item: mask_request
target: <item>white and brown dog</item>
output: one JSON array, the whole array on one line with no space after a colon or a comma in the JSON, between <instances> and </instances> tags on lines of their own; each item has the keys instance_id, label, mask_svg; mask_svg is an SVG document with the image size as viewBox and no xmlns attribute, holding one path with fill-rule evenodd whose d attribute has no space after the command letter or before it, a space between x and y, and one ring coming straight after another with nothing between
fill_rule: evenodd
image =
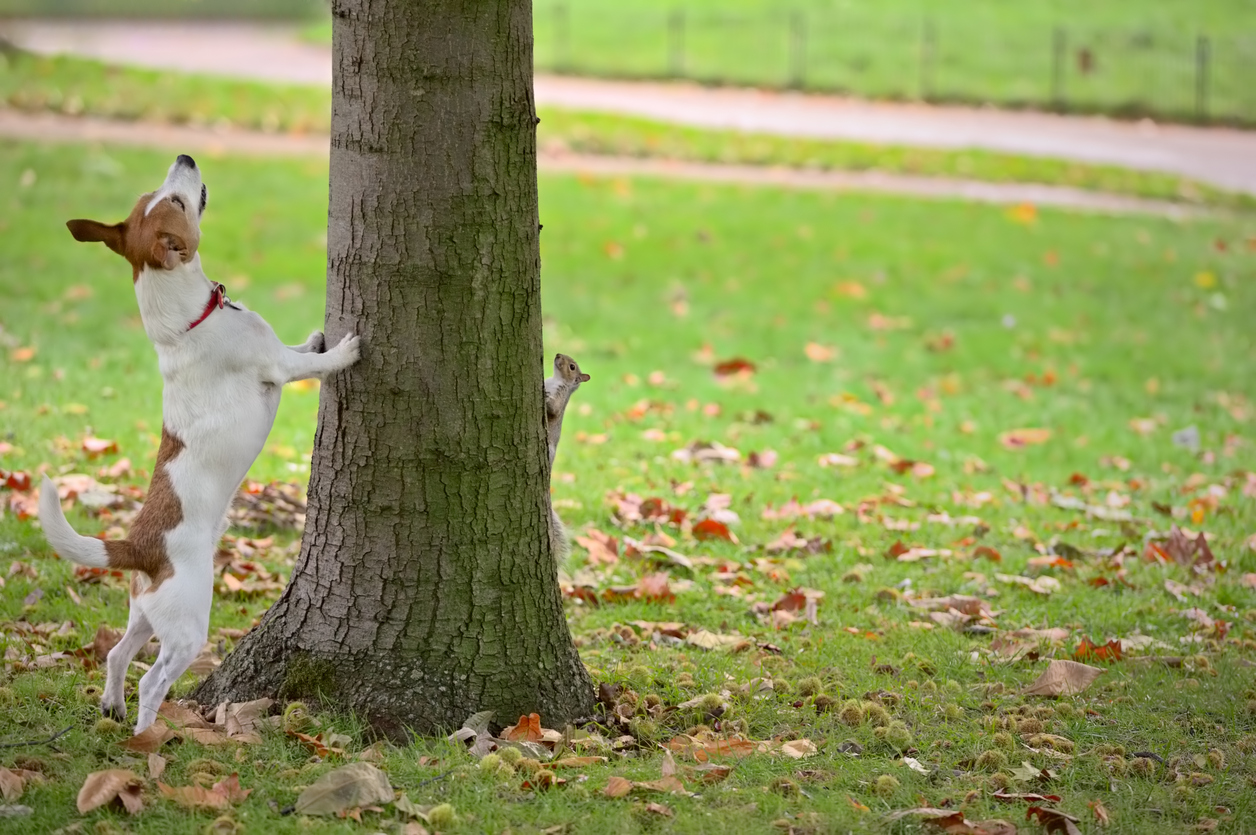
<instances>
[{"instance_id":1,"label":"white and brown dog","mask_svg":"<svg viewBox=\"0 0 1256 835\"><path fill-rule=\"evenodd\" d=\"M101 706L105 715L125 719L124 680L130 661L155 632L162 644L155 664L140 680L136 734L152 724L172 683L187 669L207 639L217 544L227 527L226 514L237 490L272 428L284 383L339 372L359 359L359 337L350 335L326 352L322 332L315 332L302 346L285 347L263 317L227 300L222 286L204 276L198 252L200 222L208 197L194 159L180 154L157 191L141 196L127 220L113 226L89 220L70 220L67 225L78 242L102 242L130 262L143 325L157 352L163 381L163 430L148 496L125 540L106 541L77 534L65 520L55 487L45 474L40 496L40 517L48 543L62 556L84 565L133 571L127 633L108 654L106 687Z\"/></svg>"}]
</instances>

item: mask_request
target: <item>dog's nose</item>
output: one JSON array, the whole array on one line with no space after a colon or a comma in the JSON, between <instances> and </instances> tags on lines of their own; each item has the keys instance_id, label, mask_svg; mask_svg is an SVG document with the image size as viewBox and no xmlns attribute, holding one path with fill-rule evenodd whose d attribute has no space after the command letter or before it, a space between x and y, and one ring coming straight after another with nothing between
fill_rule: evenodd
<instances>
[{"instance_id":1,"label":"dog's nose","mask_svg":"<svg viewBox=\"0 0 1256 835\"><path fill-rule=\"evenodd\" d=\"M191 156L184 154L180 154L176 160L177 164L183 167L195 168L197 167L195 161Z\"/></svg>"}]
</instances>

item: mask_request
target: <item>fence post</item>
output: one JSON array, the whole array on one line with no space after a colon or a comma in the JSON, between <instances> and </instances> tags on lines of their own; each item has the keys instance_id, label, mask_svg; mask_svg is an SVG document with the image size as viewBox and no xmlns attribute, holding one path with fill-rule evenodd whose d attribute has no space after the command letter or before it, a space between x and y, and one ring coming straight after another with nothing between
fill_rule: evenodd
<instances>
[{"instance_id":1,"label":"fence post","mask_svg":"<svg viewBox=\"0 0 1256 835\"><path fill-rule=\"evenodd\" d=\"M800 12L793 12L790 16L789 86L800 90L805 85L806 63L806 17Z\"/></svg>"},{"instance_id":2,"label":"fence post","mask_svg":"<svg viewBox=\"0 0 1256 835\"><path fill-rule=\"evenodd\" d=\"M1195 91L1195 115L1197 120L1206 121L1208 117L1208 103L1211 50L1210 40L1207 36L1199 35L1196 42Z\"/></svg>"},{"instance_id":3,"label":"fence post","mask_svg":"<svg viewBox=\"0 0 1256 835\"><path fill-rule=\"evenodd\" d=\"M1053 33L1052 58L1051 97L1052 105L1061 110L1066 109L1065 92L1065 71L1067 56L1067 37L1066 30L1061 27L1056 27Z\"/></svg>"},{"instance_id":4,"label":"fence post","mask_svg":"<svg viewBox=\"0 0 1256 835\"><path fill-rule=\"evenodd\" d=\"M555 70L561 72L570 70L569 9L565 3L559 3L554 6L555 48Z\"/></svg>"},{"instance_id":5,"label":"fence post","mask_svg":"<svg viewBox=\"0 0 1256 835\"><path fill-rule=\"evenodd\" d=\"M919 64L919 95L922 100L928 101L933 96L933 80L934 68L937 45L937 35L934 23L931 18L925 17L922 23Z\"/></svg>"},{"instance_id":6,"label":"fence post","mask_svg":"<svg viewBox=\"0 0 1256 835\"><path fill-rule=\"evenodd\" d=\"M676 78L684 77L684 52L685 12L681 9L674 9L669 18L669 41L668 72L669 76Z\"/></svg>"}]
</instances>

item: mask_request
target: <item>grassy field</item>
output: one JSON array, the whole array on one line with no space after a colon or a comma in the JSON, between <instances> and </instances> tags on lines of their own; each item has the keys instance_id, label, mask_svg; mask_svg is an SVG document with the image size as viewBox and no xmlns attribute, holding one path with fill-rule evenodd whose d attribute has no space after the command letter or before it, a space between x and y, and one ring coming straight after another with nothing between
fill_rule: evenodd
<instances>
[{"instance_id":1,"label":"grassy field","mask_svg":"<svg viewBox=\"0 0 1256 835\"><path fill-rule=\"evenodd\" d=\"M567 0L536 5L537 67L581 74L658 77L678 75L703 81L839 91L874 97L989 102L1007 106L1052 107L1179 119L1196 117L1196 36L1212 37L1207 111L1212 117L1250 122L1256 118L1256 94L1245 80L1256 57L1256 7L1236 0L1102 3L1064 2L1012 3L984 0L947 4L902 0L877 4L820 0L783 6L763 0L737 0L715 9L654 0L625 7L602 0ZM1055 70L1056 30L1062 30L1060 71Z\"/></svg>"},{"instance_id":2,"label":"grassy field","mask_svg":"<svg viewBox=\"0 0 1256 835\"><path fill-rule=\"evenodd\" d=\"M1075 0L1044 0L1037 2L898 0L876 3L847 0L801 0L787 4L761 0L734 0L714 6L663 0L645 0L629 7L606 0L543 0L534 5L537 69L615 77L682 77L708 82L840 91L877 98L972 102L1185 120L1198 119L1197 37L1209 37L1203 114L1210 118L1245 123L1256 121L1256 90L1247 81L1256 60L1256 6L1241 0L1171 0L1149 4L1130 0L1097 4ZM310 26L309 38L330 41L329 20Z\"/></svg>"},{"instance_id":3,"label":"grassy field","mask_svg":"<svg viewBox=\"0 0 1256 835\"><path fill-rule=\"evenodd\" d=\"M1251 209L1254 199L1179 176L1045 158L1017 156L973 149L959 151L900 147L693 128L627 116L541 108L537 142L542 149L713 162L845 170L870 170L1004 182L1030 182L1072 186L1091 190L1239 209ZM212 126L230 126L294 133L326 133L330 127L330 92L303 86L280 86L113 66L69 56L49 58L21 52L0 53L0 101L20 110Z\"/></svg>"},{"instance_id":4,"label":"grassy field","mask_svg":"<svg viewBox=\"0 0 1256 835\"><path fill-rule=\"evenodd\" d=\"M1247 217L1175 222L884 198L613 179L542 178L545 350L570 352L592 376L570 409L554 480L556 506L574 532L591 544L599 532L619 538L615 558L580 545L561 568L574 632L597 682L618 685L623 725L605 719L603 736L632 735L631 745L589 751L611 761L557 772L568 781L546 791L520 788L535 772L481 768L457 745L424 739L407 748L371 748L351 718L320 714L313 732L347 734L346 754L321 760L283 733L266 730L259 745L167 744L164 784L192 786L235 772L252 795L228 811L185 811L145 780L139 816L108 808L78 816L73 801L87 773L113 767L147 774L145 758L119 747L128 731L98 725L93 701L104 672L76 659L38 669L34 657L87 645L99 625L125 622L122 583L85 584L49 555L36 526L12 512L21 491L0 489L0 552L8 565L0 598L0 743L71 731L52 745L0 749L0 765L41 773L14 802L32 807L32 817L0 820L0 832L202 832L333 832L400 831L407 814L390 803L355 820L281 814L309 784L341 763L371 756L414 804L451 803L458 819L430 825L441 832L929 832L918 822L885 822L891 811L944 804L973 820L1003 818L1032 833L1025 800L998 801L996 791L1060 796L1055 805L1097 832L1097 808L1112 819L1108 832L1246 831L1256 814L1256 590L1256 479L1251 442L1256 233ZM151 466L160 414L159 375L137 318L126 266L102 247L73 244L62 224L69 217L121 218L136 194L165 172L168 153L0 144L0 339L0 468L90 473L104 483L143 484L141 475L102 475L126 456L137 471ZM294 342L322 320L326 173L319 163L201 158L211 196L201 248L206 270ZM704 731L720 739L746 737L776 752L712 760L733 767L723 781L704 782L692 754L674 753L687 794L604 795L614 776L656 781L667 763L658 745ZM305 480L317 392L288 390L271 440L250 477ZM1019 695L1055 659L1070 659L1083 638L1125 640L1125 652L1082 694L1054 700ZM705 527L635 524L620 492L723 516L740 542L699 538ZM1147 559L1174 523L1206 534L1225 571ZM224 650L273 597L221 593L212 626ZM797 587L822 592L815 617L751 614ZM920 605L956 593L982 598L990 614L956 629L957 616ZM739 463L689 463L673 455L697 441L739 449ZM663 636L700 631L749 639L746 651L707 650ZM685 557L661 561L628 555L623 538L652 535ZM608 593L663 571L674 600ZM278 530L262 561L282 574L292 533ZM1012 656L1020 627L1063 629L1055 642L1030 639ZM784 739L809 739L817 752L795 760L779 750ZM119 450L88 459L85 436L115 441ZM84 532L110 526L75 506L70 519ZM1173 443L1172 432L1194 425L1199 449ZM845 509L828 519L812 503L825 498ZM802 516L779 516L795 497Z\"/></svg>"}]
</instances>

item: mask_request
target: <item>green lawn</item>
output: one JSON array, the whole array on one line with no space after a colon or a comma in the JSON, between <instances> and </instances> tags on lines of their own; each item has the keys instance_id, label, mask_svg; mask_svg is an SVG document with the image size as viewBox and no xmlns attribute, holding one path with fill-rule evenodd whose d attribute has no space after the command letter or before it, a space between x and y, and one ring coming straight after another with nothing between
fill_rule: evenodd
<instances>
[{"instance_id":1,"label":"green lawn","mask_svg":"<svg viewBox=\"0 0 1256 835\"><path fill-rule=\"evenodd\" d=\"M1256 6L1237 0L1090 3L1079 1L1021 3L985 0L951 3L892 0L880 3L819 0L784 5L766 0L734 0L716 7L655 0L625 6L608 0L562 0L535 5L537 67L580 74L657 77L678 75L706 82L845 91L862 96L972 102L1118 113L1176 119L1196 117L1196 36L1212 37L1207 111L1212 117L1247 122L1256 121L1256 93L1247 81L1256 44ZM1056 29L1063 34L1058 88L1055 79ZM1083 70L1082 50L1090 53L1089 70Z\"/></svg>"},{"instance_id":2,"label":"green lawn","mask_svg":"<svg viewBox=\"0 0 1256 835\"><path fill-rule=\"evenodd\" d=\"M615 527L611 490L661 499L696 515L712 494L728 494L739 545L662 525L692 565L664 564L676 601L571 602L571 624L597 682L618 684L629 723L602 731L637 739L605 763L562 772L568 783L545 792L520 789L526 775L491 774L445 742L385 749L381 766L415 804L452 803L460 819L445 832L743 832L937 831L882 821L886 813L919 805L962 807L969 820L1004 818L1033 833L1024 802L995 800L996 788L1061 796L1058 806L1097 832L1091 801L1106 807L1114 832L1242 831L1256 815L1256 651L1254 466L1252 446L1256 231L1247 217L1176 222L885 198L615 179L542 177L545 350L570 352L592 376L570 408L553 481L557 508L574 532L643 538L654 526ZM126 265L102 247L73 244L62 224L69 217L119 218L168 164L169 153L0 143L0 442L0 468L94 473L127 455L138 469L151 466L160 414L159 376L135 313ZM90 688L104 673L76 663L25 670L32 655L84 646L100 624L123 625L126 595L120 584L85 585L49 554L33 524L0 514L0 556L13 563L0 593L2 742L35 739L73 727L56 745L0 750L0 765L45 773L20 799L35 815L0 822L0 832L46 833L80 820L73 801L86 773L112 767L147 773L144 758L119 748L126 731L97 727ZM294 342L322 320L326 170L313 162L201 158L211 196L201 248L206 270ZM281 733L267 731L260 746L167 745L164 782L178 787L236 771L252 795L228 814L246 832L398 831L400 811L362 812L363 822L277 814L330 767ZM683 771L695 761L677 753L687 795L604 797L611 775L656 780L664 761L657 746L702 723L723 737L810 739L819 753L801 760L763 753L736 760L726 781L706 784ZM1082 694L1053 701L1017 695L1055 658L1069 658L1081 640L1138 639L1161 643L1128 652ZM313 435L316 393L290 390L253 479L304 479ZM200 832L221 813L185 813L148 782L140 816L104 809L81 817L84 831ZM1144 561L1144 544L1174 524L1206 533L1225 573ZM909 601L952 594L988 595L997 632L963 632L937 623ZM630 585L661 567L626 555L607 568L578 546L561 571L568 587ZM773 645L735 653L640 639L632 621L671 622ZM750 610L797 586L822 591L817 623L763 624ZM698 440L778 456L769 466L681 462L672 452ZM1019 627L1068 629L1065 640L1015 661L990 652ZM271 599L220 595L212 627L244 627ZM846 510L830 520L763 518L791 500L832 499ZM764 548L789 529L832 550L776 554ZM351 719L320 715L321 730L349 733L349 759L367 744ZM1051 430L1046 442L1009 450L999 436L1018 427ZM86 435L117 441L119 452L87 461L80 442ZM705 693L725 711L717 720L679 704ZM756 371L717 378L711 362L749 360ZM1200 451L1174 445L1170 434L1194 424ZM60 635L34 636L19 625L69 622ZM1037 574L1059 582L1050 596L1020 585ZM70 518L84 532L108 526L75 507ZM265 563L287 572L282 531ZM950 551L906 561L894 545ZM1180 668L1133 660L1140 655L1183 657ZM877 734L882 708L905 725ZM851 465L821 466L819 458L837 452ZM1068 561L1040 567L1029 560L1055 554ZM1093 505L1098 517L1052 503Z\"/></svg>"},{"instance_id":3,"label":"green lawn","mask_svg":"<svg viewBox=\"0 0 1256 835\"><path fill-rule=\"evenodd\" d=\"M1256 121L1256 89L1248 81L1256 54L1256 5L1242 0L1163 0L1159 2L1058 0L1015 3L1004 0L885 0L799 0L786 4L764 0L733 0L715 5L652 0L627 5L609 0L541 0L534 5L537 68L548 71L616 77L684 77L704 82L847 92L867 97L984 103L1184 120L1199 119L1201 102L1197 101L1199 36L1209 37L1202 115L1219 120L1250 124ZM328 42L332 26L326 20L307 29L310 39Z\"/></svg>"},{"instance_id":4,"label":"green lawn","mask_svg":"<svg viewBox=\"0 0 1256 835\"><path fill-rule=\"evenodd\" d=\"M1003 182L1034 182L1236 209L1251 209L1254 198L1174 175L1039 157L1026 157L974 149L956 151L774 136L728 130L706 130L628 116L541 108L537 142L542 149L713 162L839 170L869 170ZM71 56L43 57L21 52L0 53L0 101L20 110L211 126L229 126L295 133L326 133L330 127L330 91L305 86L277 85L113 66Z\"/></svg>"}]
</instances>

